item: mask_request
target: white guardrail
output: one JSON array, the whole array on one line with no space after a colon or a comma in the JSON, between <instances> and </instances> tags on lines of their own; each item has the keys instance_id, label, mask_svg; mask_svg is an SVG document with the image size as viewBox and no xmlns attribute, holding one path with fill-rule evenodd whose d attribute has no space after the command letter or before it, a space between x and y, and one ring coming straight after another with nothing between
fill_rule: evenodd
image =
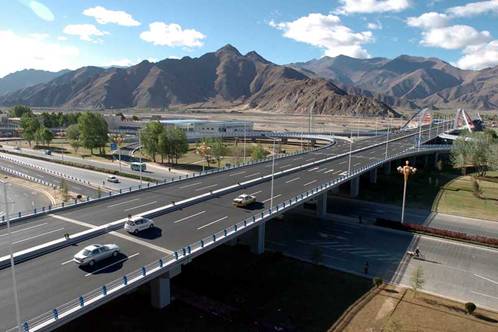
<instances>
[{"instance_id":1,"label":"white guardrail","mask_svg":"<svg viewBox=\"0 0 498 332\"><path fill-rule=\"evenodd\" d=\"M116 191L110 191L106 193L100 193L98 197L93 198L88 196L84 199L75 199L71 202L63 202L59 204L34 208L33 210L21 211L9 214L11 223L43 214L56 212L65 209L71 208L121 195L125 195L130 193L157 187L185 180L227 171L270 161L273 160L271 156L257 160L251 160L240 164L218 169L213 169L202 171L188 175L182 175L161 181L157 181L153 183L148 182L144 185L132 186L126 189L120 189ZM329 141L327 145L307 150L298 151L290 153L283 153L275 155L275 159L283 159L293 157L299 155L317 151L328 148L336 143L334 137L320 135L321 137L315 137L315 139ZM3 215L0 222L0 225L5 224L6 216ZM11 160L0 154L0 158ZM84 180L74 180L84 183ZM293 133L285 133L285 135L289 135ZM72 180L75 178L71 177L68 179ZM6 168L6 170L13 171L13 170ZM31 167L29 163L25 165ZM11 172L9 174L17 175ZM28 180L29 175L26 175Z\"/></svg>"},{"instance_id":2,"label":"white guardrail","mask_svg":"<svg viewBox=\"0 0 498 332\"><path fill-rule=\"evenodd\" d=\"M412 147L379 161L368 164L336 179L329 181L296 196L264 211L254 215L211 235L177 250L171 255L167 255L158 260L129 273L120 278L105 284L62 305L57 307L50 311L24 322L22 328L26 331L37 331L54 328L56 323L63 323L79 312L90 309L92 305L99 305L135 287L155 278L179 264L205 252L216 246L242 234L260 224L319 195L326 191L385 163L400 158L427 152L446 151L450 148L446 145L430 145L418 147ZM8 330L8 332L15 331L17 327Z\"/></svg>"}]
</instances>

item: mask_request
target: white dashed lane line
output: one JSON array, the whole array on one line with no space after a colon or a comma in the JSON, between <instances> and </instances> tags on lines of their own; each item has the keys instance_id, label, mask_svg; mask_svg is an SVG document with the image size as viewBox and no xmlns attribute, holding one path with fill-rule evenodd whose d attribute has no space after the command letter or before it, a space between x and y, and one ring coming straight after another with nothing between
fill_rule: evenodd
<instances>
[{"instance_id":1,"label":"white dashed lane line","mask_svg":"<svg viewBox=\"0 0 498 332\"><path fill-rule=\"evenodd\" d=\"M228 218L228 216L224 216L224 217L218 219L207 224L201 226L196 229L199 230L200 230L206 227L208 227L212 225Z\"/></svg>"},{"instance_id":2,"label":"white dashed lane line","mask_svg":"<svg viewBox=\"0 0 498 332\"><path fill-rule=\"evenodd\" d=\"M126 209L123 211L129 211L140 208L147 206L152 205L156 203L157 203L157 201L153 201L153 202L146 203L141 205Z\"/></svg>"},{"instance_id":3,"label":"white dashed lane line","mask_svg":"<svg viewBox=\"0 0 498 332\"><path fill-rule=\"evenodd\" d=\"M174 223L178 223L189 219L203 214L207 211L203 210L205 211L201 211L192 215L182 218L178 220L174 221Z\"/></svg>"}]
</instances>

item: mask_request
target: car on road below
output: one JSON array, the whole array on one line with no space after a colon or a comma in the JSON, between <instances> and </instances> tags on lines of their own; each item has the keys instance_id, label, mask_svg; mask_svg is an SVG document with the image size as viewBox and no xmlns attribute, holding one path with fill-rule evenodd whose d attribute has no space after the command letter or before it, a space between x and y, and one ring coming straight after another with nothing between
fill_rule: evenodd
<instances>
[{"instance_id":1,"label":"car on road below","mask_svg":"<svg viewBox=\"0 0 498 332\"><path fill-rule=\"evenodd\" d=\"M256 197L253 195L246 194L242 194L237 197L233 199L233 205L237 206L238 207L245 207L250 205L256 202Z\"/></svg>"},{"instance_id":2,"label":"car on road below","mask_svg":"<svg viewBox=\"0 0 498 332\"><path fill-rule=\"evenodd\" d=\"M44 150L44 154L47 155L51 155L52 154L51 150Z\"/></svg>"},{"instance_id":3,"label":"car on road below","mask_svg":"<svg viewBox=\"0 0 498 332\"><path fill-rule=\"evenodd\" d=\"M107 179L108 182L117 183L121 182L120 181L116 176L112 175L110 176L108 176Z\"/></svg>"},{"instance_id":4,"label":"car on road below","mask_svg":"<svg viewBox=\"0 0 498 332\"><path fill-rule=\"evenodd\" d=\"M154 222L150 219L143 217L133 217L135 218L130 218L125 222L124 229L130 233L136 234L143 230L150 229L154 227Z\"/></svg>"},{"instance_id":5,"label":"car on road below","mask_svg":"<svg viewBox=\"0 0 498 332\"><path fill-rule=\"evenodd\" d=\"M79 265L87 265L92 266L99 261L103 260L110 257L116 257L120 253L120 249L118 245L114 244L105 244L103 245L99 244L95 244L86 247L80 251L74 256L73 261Z\"/></svg>"}]
</instances>

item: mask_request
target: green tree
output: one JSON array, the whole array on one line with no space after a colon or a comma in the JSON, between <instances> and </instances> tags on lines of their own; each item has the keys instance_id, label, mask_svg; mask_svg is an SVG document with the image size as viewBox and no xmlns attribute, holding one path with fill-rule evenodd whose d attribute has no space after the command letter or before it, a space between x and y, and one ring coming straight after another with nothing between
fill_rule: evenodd
<instances>
[{"instance_id":1,"label":"green tree","mask_svg":"<svg viewBox=\"0 0 498 332\"><path fill-rule=\"evenodd\" d=\"M211 151L213 156L217 162L218 168L220 168L222 158L228 153L228 149L221 139L219 138L215 138L217 139L211 139L209 143L211 147Z\"/></svg>"},{"instance_id":2,"label":"green tree","mask_svg":"<svg viewBox=\"0 0 498 332\"><path fill-rule=\"evenodd\" d=\"M72 147L75 152L76 154L81 144L80 143L80 133L79 126L76 124L71 124L65 131L67 139L69 139L71 147Z\"/></svg>"},{"instance_id":3,"label":"green tree","mask_svg":"<svg viewBox=\"0 0 498 332\"><path fill-rule=\"evenodd\" d=\"M188 152L188 143L186 133L182 129L178 128L168 128L167 133L168 139L170 146L169 152L171 160L175 159L175 164L178 164L178 159L183 155Z\"/></svg>"},{"instance_id":4,"label":"green tree","mask_svg":"<svg viewBox=\"0 0 498 332\"><path fill-rule=\"evenodd\" d=\"M9 112L9 117L13 117L20 118L24 115L26 114L33 115L32 111L28 106L22 105L17 105L10 109Z\"/></svg>"},{"instance_id":5,"label":"green tree","mask_svg":"<svg viewBox=\"0 0 498 332\"><path fill-rule=\"evenodd\" d=\"M467 313L468 314L472 315L476 309L477 308L475 304L471 302L468 302L464 304L465 308L465 309Z\"/></svg>"},{"instance_id":6,"label":"green tree","mask_svg":"<svg viewBox=\"0 0 498 332\"><path fill-rule=\"evenodd\" d=\"M26 113L21 116L21 120L22 136L28 143L31 147L31 142L35 140L36 138L36 134L37 130L41 127L39 120L31 113Z\"/></svg>"},{"instance_id":7,"label":"green tree","mask_svg":"<svg viewBox=\"0 0 498 332\"><path fill-rule=\"evenodd\" d=\"M161 134L165 131L164 126L160 123L155 121L153 122L149 122L140 132L141 144L146 154L152 158L155 163L156 160L156 154L159 153L159 138Z\"/></svg>"},{"instance_id":8,"label":"green tree","mask_svg":"<svg viewBox=\"0 0 498 332\"><path fill-rule=\"evenodd\" d=\"M93 155L93 149L99 148L99 153L103 155L103 149L108 141L108 127L106 122L104 118L101 114L89 112L84 112L86 113L82 113L78 119L78 123L80 134L80 141L82 146L90 150Z\"/></svg>"},{"instance_id":9,"label":"green tree","mask_svg":"<svg viewBox=\"0 0 498 332\"><path fill-rule=\"evenodd\" d=\"M48 128L41 126L43 127L38 128L35 134L35 140L38 142L40 142L49 146L54 137L54 134Z\"/></svg>"},{"instance_id":10,"label":"green tree","mask_svg":"<svg viewBox=\"0 0 498 332\"><path fill-rule=\"evenodd\" d=\"M384 282L382 278L378 277L374 277L373 279L373 283L376 288L378 288L382 286Z\"/></svg>"},{"instance_id":11,"label":"green tree","mask_svg":"<svg viewBox=\"0 0 498 332\"><path fill-rule=\"evenodd\" d=\"M170 149L171 145L169 140L169 136L166 131L164 131L159 135L158 140L158 151L161 157L161 163L164 163L164 157L168 155L168 162L170 162L169 157L171 154Z\"/></svg>"},{"instance_id":12,"label":"green tree","mask_svg":"<svg viewBox=\"0 0 498 332\"><path fill-rule=\"evenodd\" d=\"M63 201L67 201L69 197L68 191L69 192L67 181L64 179L62 179L60 185L60 190L62 197Z\"/></svg>"},{"instance_id":13,"label":"green tree","mask_svg":"<svg viewBox=\"0 0 498 332\"><path fill-rule=\"evenodd\" d=\"M265 158L265 156L269 153L259 144L253 148L251 152L251 158L254 160L259 160Z\"/></svg>"},{"instance_id":14,"label":"green tree","mask_svg":"<svg viewBox=\"0 0 498 332\"><path fill-rule=\"evenodd\" d=\"M206 162L208 167L210 166L211 154L211 146L209 145L209 141L206 139L202 139L201 141L197 143L196 149L196 153L200 155L201 157L205 159ZM204 167L203 165L203 169L204 171Z\"/></svg>"},{"instance_id":15,"label":"green tree","mask_svg":"<svg viewBox=\"0 0 498 332\"><path fill-rule=\"evenodd\" d=\"M411 281L411 285L414 292L414 296L416 297L418 291L422 288L425 283L423 268L421 266L417 266L417 267L413 272L410 281Z\"/></svg>"},{"instance_id":16,"label":"green tree","mask_svg":"<svg viewBox=\"0 0 498 332\"><path fill-rule=\"evenodd\" d=\"M475 168L480 176L485 176L487 170L493 167L493 151L495 143L493 138L491 135L481 132L476 132L472 133L469 133L455 140L451 152L451 160L454 167L459 168L464 172L465 167L471 166Z\"/></svg>"}]
</instances>

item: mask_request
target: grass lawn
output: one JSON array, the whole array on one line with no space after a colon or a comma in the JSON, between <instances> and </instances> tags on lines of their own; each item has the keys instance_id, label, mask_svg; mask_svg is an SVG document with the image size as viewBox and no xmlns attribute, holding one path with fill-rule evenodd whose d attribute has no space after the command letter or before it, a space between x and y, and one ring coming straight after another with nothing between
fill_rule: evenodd
<instances>
[{"instance_id":1,"label":"grass lawn","mask_svg":"<svg viewBox=\"0 0 498 332\"><path fill-rule=\"evenodd\" d=\"M445 169L441 172L435 171L418 173L410 177L408 184L406 207L412 208L426 209L441 213L498 221L498 172L487 172L486 178L478 179L482 193L482 199L474 196L470 176L461 176L458 170ZM395 173L390 175L379 175L377 184L366 184L361 187L359 198L364 200L389 204L401 205L402 197L403 179L399 174Z\"/></svg>"},{"instance_id":2,"label":"grass lawn","mask_svg":"<svg viewBox=\"0 0 498 332\"><path fill-rule=\"evenodd\" d=\"M498 313L486 311L478 308L472 316L465 313L464 304L420 292L414 297L413 291L403 288L388 286L372 298L353 318L344 330L348 332L365 331L390 331L394 332L409 331L441 331L464 332L474 331L485 332L498 331Z\"/></svg>"},{"instance_id":3,"label":"grass lawn","mask_svg":"<svg viewBox=\"0 0 498 332\"><path fill-rule=\"evenodd\" d=\"M227 319L187 305L180 299L175 300L171 305L160 311L152 309L149 304L148 287L143 287L138 291L120 298L68 324L58 331L87 331L89 326L99 326L99 330L138 331L262 331L261 326L275 325L284 326L293 331L326 331L354 301L371 288L371 280L350 275L288 258L278 254L266 253L260 256L252 255L247 248L242 246L222 246L184 266L180 275L171 280L173 296L180 290L187 290L199 297L199 303L206 298L220 307L232 308L236 313Z\"/></svg>"},{"instance_id":4,"label":"grass lawn","mask_svg":"<svg viewBox=\"0 0 498 332\"><path fill-rule=\"evenodd\" d=\"M482 198L478 198L473 195L472 184L470 176L464 176L456 178L445 185L440 191L439 195L434 204L433 210L442 213L457 215L476 218L486 219L498 221L498 172L488 172L487 176L489 179L478 180L482 193Z\"/></svg>"}]
</instances>

